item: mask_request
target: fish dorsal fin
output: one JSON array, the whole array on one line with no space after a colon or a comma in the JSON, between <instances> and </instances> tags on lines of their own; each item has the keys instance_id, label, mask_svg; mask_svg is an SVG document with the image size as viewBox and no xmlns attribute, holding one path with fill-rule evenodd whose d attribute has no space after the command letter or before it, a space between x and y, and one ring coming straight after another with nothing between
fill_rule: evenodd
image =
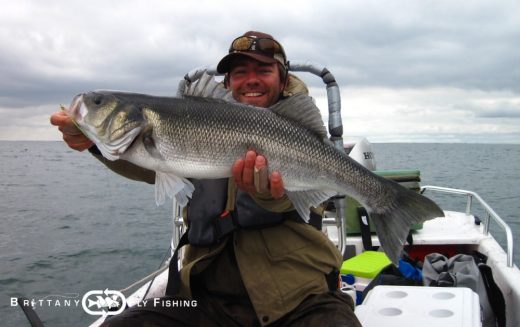
<instances>
[{"instance_id":1,"label":"fish dorsal fin","mask_svg":"<svg viewBox=\"0 0 520 327\"><path fill-rule=\"evenodd\" d=\"M315 133L324 139L327 138L327 131L324 125L319 108L314 103L310 96L303 94L297 94L281 101L269 108L271 111L279 115L287 118L302 125Z\"/></svg>"},{"instance_id":2,"label":"fish dorsal fin","mask_svg":"<svg viewBox=\"0 0 520 327\"><path fill-rule=\"evenodd\" d=\"M218 82L214 79L214 75L210 75L205 72L199 79L191 83L186 87L182 90L180 95L183 97L198 97L218 99L224 100L230 102L236 102L232 96L232 92L225 88L223 84Z\"/></svg>"}]
</instances>

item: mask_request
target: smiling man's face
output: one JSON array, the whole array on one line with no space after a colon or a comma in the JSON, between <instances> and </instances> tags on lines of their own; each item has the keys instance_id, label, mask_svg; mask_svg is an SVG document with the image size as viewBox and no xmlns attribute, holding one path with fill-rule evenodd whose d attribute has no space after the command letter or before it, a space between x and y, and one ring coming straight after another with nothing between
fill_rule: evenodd
<instances>
[{"instance_id":1,"label":"smiling man's face","mask_svg":"<svg viewBox=\"0 0 520 327\"><path fill-rule=\"evenodd\" d=\"M284 88L284 84L281 80L279 67L277 63L263 63L251 58L244 57L236 60L233 64L229 74L227 86L232 92L233 97L240 102L266 108L276 103L279 99L280 95Z\"/></svg>"}]
</instances>

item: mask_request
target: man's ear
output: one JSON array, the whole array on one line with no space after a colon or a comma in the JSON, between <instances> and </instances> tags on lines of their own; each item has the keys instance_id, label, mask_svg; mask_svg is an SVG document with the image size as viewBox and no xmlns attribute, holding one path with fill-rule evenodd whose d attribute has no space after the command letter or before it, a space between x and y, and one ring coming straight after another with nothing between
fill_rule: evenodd
<instances>
[{"instance_id":1,"label":"man's ear","mask_svg":"<svg viewBox=\"0 0 520 327\"><path fill-rule=\"evenodd\" d=\"M288 84L289 80L289 75L287 72L284 82L281 84L281 88L280 92L282 95L285 90Z\"/></svg>"},{"instance_id":2,"label":"man's ear","mask_svg":"<svg viewBox=\"0 0 520 327\"><path fill-rule=\"evenodd\" d=\"M223 80L225 88L229 88L229 73L226 73L224 77L224 82Z\"/></svg>"}]
</instances>

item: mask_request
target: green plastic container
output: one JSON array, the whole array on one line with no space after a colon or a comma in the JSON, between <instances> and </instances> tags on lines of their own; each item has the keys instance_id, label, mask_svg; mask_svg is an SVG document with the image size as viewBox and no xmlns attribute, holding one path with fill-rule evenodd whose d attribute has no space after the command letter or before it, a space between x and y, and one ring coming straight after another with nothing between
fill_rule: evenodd
<instances>
[{"instance_id":1,"label":"green plastic container","mask_svg":"<svg viewBox=\"0 0 520 327\"><path fill-rule=\"evenodd\" d=\"M366 251L343 262L340 272L343 275L351 274L357 277L372 279L385 267L392 263L388 258L383 252L371 251Z\"/></svg>"},{"instance_id":2,"label":"green plastic container","mask_svg":"<svg viewBox=\"0 0 520 327\"><path fill-rule=\"evenodd\" d=\"M373 172L378 175L394 181L409 189L419 192L420 190L420 170L382 170ZM345 213L346 231L347 235L355 235L360 234L359 216L359 212L358 208L363 208L355 199L346 196L345 201ZM412 230L418 230L422 229L422 224L419 224L412 226ZM370 224L371 232L375 233L373 224Z\"/></svg>"}]
</instances>

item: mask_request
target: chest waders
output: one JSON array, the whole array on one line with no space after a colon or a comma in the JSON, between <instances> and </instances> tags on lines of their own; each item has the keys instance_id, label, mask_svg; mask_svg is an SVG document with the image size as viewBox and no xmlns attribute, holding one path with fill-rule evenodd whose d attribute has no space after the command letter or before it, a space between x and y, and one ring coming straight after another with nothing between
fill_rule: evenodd
<instances>
[{"instance_id":1,"label":"chest waders","mask_svg":"<svg viewBox=\"0 0 520 327\"><path fill-rule=\"evenodd\" d=\"M233 210L227 211L226 206L228 199L228 178L223 179L201 180L192 180L195 190L188 205L187 212L188 229L181 237L170 261L168 281L166 291L166 296L173 296L178 295L180 288L180 276L178 266L178 249L187 244L198 246L210 246L218 243L237 228L263 228L277 225L288 219L293 221L305 223L295 210L282 213L271 212L261 207L245 192L238 190L235 199L235 205ZM319 224L312 224L321 230L321 217L311 211L311 220L315 222L319 220Z\"/></svg>"}]
</instances>

